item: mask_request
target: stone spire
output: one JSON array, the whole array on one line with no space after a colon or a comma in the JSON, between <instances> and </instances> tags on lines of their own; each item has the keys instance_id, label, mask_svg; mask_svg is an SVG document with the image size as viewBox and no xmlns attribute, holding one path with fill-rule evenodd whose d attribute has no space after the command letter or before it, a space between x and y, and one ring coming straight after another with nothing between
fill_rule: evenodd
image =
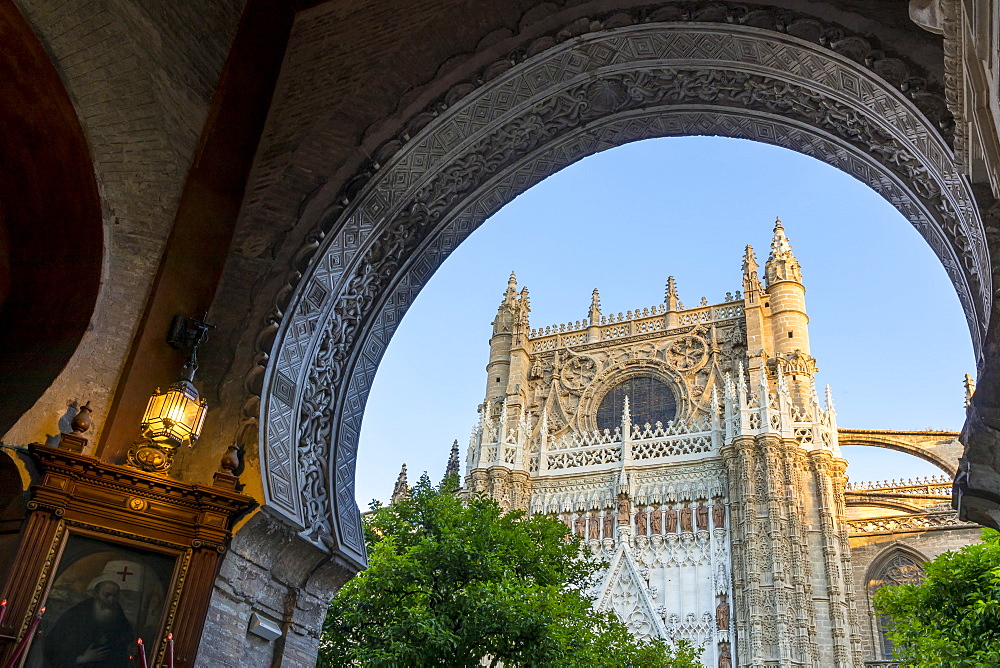
<instances>
[{"instance_id":1,"label":"stone spire","mask_svg":"<svg viewBox=\"0 0 1000 668\"><path fill-rule=\"evenodd\" d=\"M967 408L972 405L972 399L975 392L976 382L970 374L965 374L964 378L965 398L965 407Z\"/></svg>"},{"instance_id":2,"label":"stone spire","mask_svg":"<svg viewBox=\"0 0 1000 668\"><path fill-rule=\"evenodd\" d=\"M446 467L445 476L459 476L459 446L457 438L453 443L448 462Z\"/></svg>"},{"instance_id":3,"label":"stone spire","mask_svg":"<svg viewBox=\"0 0 1000 668\"><path fill-rule=\"evenodd\" d=\"M768 286L780 281L788 281L801 282L801 268L793 253L792 248L785 234L780 218L776 218L771 247L771 252L765 265L765 278Z\"/></svg>"},{"instance_id":4,"label":"stone spire","mask_svg":"<svg viewBox=\"0 0 1000 668\"><path fill-rule=\"evenodd\" d=\"M396 482L394 488L391 499L391 504L396 504L408 497L407 471L405 463L402 466Z\"/></svg>"},{"instance_id":5,"label":"stone spire","mask_svg":"<svg viewBox=\"0 0 1000 668\"><path fill-rule=\"evenodd\" d=\"M497 316L493 324L494 328L494 334L507 333L513 332L515 323L527 327L527 315L530 310L528 291L527 287L523 287L519 295L517 288L517 279L515 274L512 270L501 304L498 308Z\"/></svg>"},{"instance_id":6,"label":"stone spire","mask_svg":"<svg viewBox=\"0 0 1000 668\"><path fill-rule=\"evenodd\" d=\"M743 274L743 291L745 296L755 295L759 293L761 286L758 271L758 266L754 251L751 245L746 245L745 250L742 268Z\"/></svg>"},{"instance_id":7,"label":"stone spire","mask_svg":"<svg viewBox=\"0 0 1000 668\"><path fill-rule=\"evenodd\" d=\"M589 313L589 324L596 325L600 323L601 311L599 290L595 288L592 294L592 298Z\"/></svg>"},{"instance_id":8,"label":"stone spire","mask_svg":"<svg viewBox=\"0 0 1000 668\"><path fill-rule=\"evenodd\" d=\"M666 304L668 311L676 311L679 303L679 298L675 279L673 276L669 276L666 286L664 303Z\"/></svg>"}]
</instances>

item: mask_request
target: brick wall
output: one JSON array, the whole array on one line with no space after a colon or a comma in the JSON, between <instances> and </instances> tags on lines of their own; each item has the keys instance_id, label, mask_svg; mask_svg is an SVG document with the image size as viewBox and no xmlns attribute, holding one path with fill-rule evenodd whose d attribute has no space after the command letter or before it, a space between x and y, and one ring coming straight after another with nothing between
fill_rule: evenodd
<instances>
[{"instance_id":1,"label":"brick wall","mask_svg":"<svg viewBox=\"0 0 1000 668\"><path fill-rule=\"evenodd\" d=\"M89 436L95 445L155 274L192 156L242 7L242 0L229 0L208 5L158 1L139 3L123 0L97 0L69 3L52 0L20 0L16 3L51 56L72 99L89 140L102 202L105 231L105 269L97 305L89 328L73 358L51 387L2 439L12 445L42 440L58 434L58 424L71 402L92 401L95 429Z\"/></svg>"},{"instance_id":2,"label":"brick wall","mask_svg":"<svg viewBox=\"0 0 1000 668\"><path fill-rule=\"evenodd\" d=\"M210 606L196 665L217 668L288 666L314 666L316 661L318 643L328 604L334 593L354 572L296 536L293 531L265 513L258 513L243 528L233 542L223 561ZM264 617L281 628L284 635L271 642L247 631L252 613Z\"/></svg>"}]
</instances>

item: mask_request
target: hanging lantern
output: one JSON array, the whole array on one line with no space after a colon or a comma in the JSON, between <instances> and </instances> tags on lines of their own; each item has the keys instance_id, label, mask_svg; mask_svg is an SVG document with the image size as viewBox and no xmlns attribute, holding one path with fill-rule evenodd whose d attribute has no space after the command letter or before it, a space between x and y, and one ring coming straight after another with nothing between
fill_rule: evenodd
<instances>
[{"instance_id":1,"label":"hanging lantern","mask_svg":"<svg viewBox=\"0 0 1000 668\"><path fill-rule=\"evenodd\" d=\"M188 328L184 335L184 341L191 349L183 368L184 374L164 392L157 388L150 398L140 424L142 438L134 443L127 454L127 460L130 465L149 472L166 473L172 464L175 449L183 445L192 447L199 437L203 426L208 403L202 398L193 383L194 376L197 369L197 348L206 338L207 331L211 326L200 320L183 319Z\"/></svg>"},{"instance_id":2,"label":"hanging lantern","mask_svg":"<svg viewBox=\"0 0 1000 668\"><path fill-rule=\"evenodd\" d=\"M154 441L169 441L177 445L192 446L199 438L206 414L206 401L200 397L192 382L184 378L171 385L164 393L158 388L150 398L141 423L142 434Z\"/></svg>"}]
</instances>

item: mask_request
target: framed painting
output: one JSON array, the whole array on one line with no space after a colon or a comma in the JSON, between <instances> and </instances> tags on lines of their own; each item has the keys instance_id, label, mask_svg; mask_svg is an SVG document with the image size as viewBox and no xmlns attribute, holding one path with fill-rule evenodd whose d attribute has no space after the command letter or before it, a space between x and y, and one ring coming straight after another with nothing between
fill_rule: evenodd
<instances>
[{"instance_id":1,"label":"framed painting","mask_svg":"<svg viewBox=\"0 0 1000 668\"><path fill-rule=\"evenodd\" d=\"M85 666L92 668L130 668L139 664L137 639L142 638L148 663L153 665L171 606L176 599L177 572L183 553L161 551L136 543L113 542L97 534L73 532L67 536L45 603L46 610L24 665L33 668L62 668Z\"/></svg>"}]
</instances>

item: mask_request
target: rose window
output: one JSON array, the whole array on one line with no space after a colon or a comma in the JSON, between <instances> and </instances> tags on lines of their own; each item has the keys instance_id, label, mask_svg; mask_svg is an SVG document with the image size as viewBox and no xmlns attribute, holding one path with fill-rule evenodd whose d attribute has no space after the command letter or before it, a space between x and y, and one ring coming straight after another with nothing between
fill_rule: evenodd
<instances>
[{"instance_id":1,"label":"rose window","mask_svg":"<svg viewBox=\"0 0 1000 668\"><path fill-rule=\"evenodd\" d=\"M676 340L669 345L666 352L667 358L677 369L684 371L692 369L700 365L708 351L707 343L699 337L693 336L685 336Z\"/></svg>"},{"instance_id":2,"label":"rose window","mask_svg":"<svg viewBox=\"0 0 1000 668\"><path fill-rule=\"evenodd\" d=\"M626 395L628 398L632 424L643 425L647 423L654 425L659 422L665 425L676 417L677 406L674 394L665 383L653 377L645 376L628 379L620 383L609 390L602 399L597 412L597 429L611 431L620 426Z\"/></svg>"},{"instance_id":3,"label":"rose window","mask_svg":"<svg viewBox=\"0 0 1000 668\"><path fill-rule=\"evenodd\" d=\"M562 383L568 390L579 390L585 387L593 378L596 372L596 364L592 359L585 357L577 357L570 360L563 368L561 372Z\"/></svg>"}]
</instances>

